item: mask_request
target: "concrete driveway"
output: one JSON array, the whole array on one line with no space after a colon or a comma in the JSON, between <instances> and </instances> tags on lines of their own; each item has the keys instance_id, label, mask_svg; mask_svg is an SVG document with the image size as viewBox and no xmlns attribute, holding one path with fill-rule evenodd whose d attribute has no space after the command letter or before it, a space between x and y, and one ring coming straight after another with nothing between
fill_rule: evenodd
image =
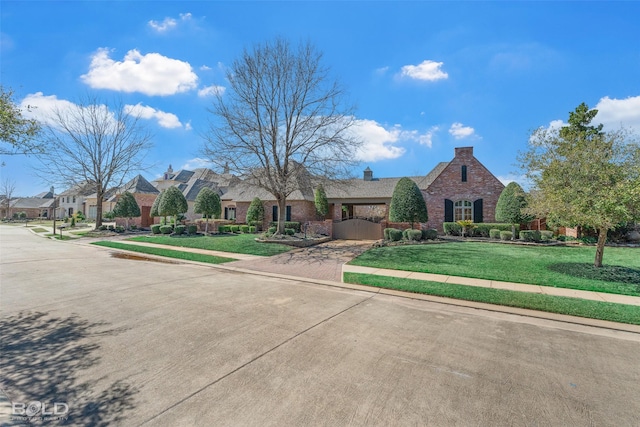
<instances>
[{"instance_id":1,"label":"concrete driveway","mask_svg":"<svg viewBox=\"0 0 640 427\"><path fill-rule=\"evenodd\" d=\"M0 226L1 333L0 386L7 397L19 405L38 400L50 409L55 402L68 404L67 425L232 426L370 425L501 426L511 425L546 426L583 425L605 426L640 425L640 335L458 307L367 292L225 271L197 265L115 259L107 249L37 238L19 227Z\"/></svg>"}]
</instances>

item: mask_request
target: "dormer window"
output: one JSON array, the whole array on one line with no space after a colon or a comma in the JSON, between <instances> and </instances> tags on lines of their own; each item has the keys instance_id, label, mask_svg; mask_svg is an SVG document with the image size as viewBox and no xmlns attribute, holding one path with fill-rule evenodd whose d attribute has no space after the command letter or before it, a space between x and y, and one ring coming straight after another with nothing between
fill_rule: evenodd
<instances>
[{"instance_id":1,"label":"dormer window","mask_svg":"<svg viewBox=\"0 0 640 427\"><path fill-rule=\"evenodd\" d=\"M467 182L467 166L465 165L464 164L461 168L461 181L463 182Z\"/></svg>"}]
</instances>

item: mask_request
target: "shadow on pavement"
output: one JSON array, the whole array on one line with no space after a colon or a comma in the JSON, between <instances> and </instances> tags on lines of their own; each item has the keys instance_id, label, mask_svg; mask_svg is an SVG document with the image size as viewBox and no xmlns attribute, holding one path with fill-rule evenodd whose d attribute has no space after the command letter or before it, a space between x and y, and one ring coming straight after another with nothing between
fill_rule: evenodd
<instances>
[{"instance_id":1,"label":"shadow on pavement","mask_svg":"<svg viewBox=\"0 0 640 427\"><path fill-rule=\"evenodd\" d=\"M122 380L108 384L105 379L82 379L82 372L99 363L99 338L120 333L125 329L109 329L107 323L92 323L77 316L61 317L50 316L46 313L26 311L0 319L0 369L2 376L0 383L2 389L11 401L28 404L35 402L36 406L30 406L31 424L51 425L41 411L36 412L38 401L45 405L45 410L50 411L55 401L68 404L68 412L64 414L64 407L60 411L61 419L54 421L55 425L106 426L116 424L123 420L127 413L136 407L134 399L137 390Z\"/></svg>"}]
</instances>

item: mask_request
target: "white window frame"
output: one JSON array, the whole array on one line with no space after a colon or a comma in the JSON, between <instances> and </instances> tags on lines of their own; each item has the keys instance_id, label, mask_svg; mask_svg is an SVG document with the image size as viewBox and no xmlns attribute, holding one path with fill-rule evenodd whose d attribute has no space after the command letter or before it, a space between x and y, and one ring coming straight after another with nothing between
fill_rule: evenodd
<instances>
[{"instance_id":1,"label":"white window frame","mask_svg":"<svg viewBox=\"0 0 640 427\"><path fill-rule=\"evenodd\" d=\"M473 220L474 216L473 215L473 202L466 200L462 200L454 202L454 221L465 220Z\"/></svg>"}]
</instances>

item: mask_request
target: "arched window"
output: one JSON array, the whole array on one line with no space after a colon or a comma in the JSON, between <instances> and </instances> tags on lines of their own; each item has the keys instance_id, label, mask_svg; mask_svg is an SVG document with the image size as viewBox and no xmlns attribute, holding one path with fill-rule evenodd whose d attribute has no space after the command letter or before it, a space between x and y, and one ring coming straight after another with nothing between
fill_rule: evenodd
<instances>
[{"instance_id":1,"label":"arched window","mask_svg":"<svg viewBox=\"0 0 640 427\"><path fill-rule=\"evenodd\" d=\"M473 220L473 202L464 200L462 201L458 201L454 203L454 221L465 220Z\"/></svg>"}]
</instances>

